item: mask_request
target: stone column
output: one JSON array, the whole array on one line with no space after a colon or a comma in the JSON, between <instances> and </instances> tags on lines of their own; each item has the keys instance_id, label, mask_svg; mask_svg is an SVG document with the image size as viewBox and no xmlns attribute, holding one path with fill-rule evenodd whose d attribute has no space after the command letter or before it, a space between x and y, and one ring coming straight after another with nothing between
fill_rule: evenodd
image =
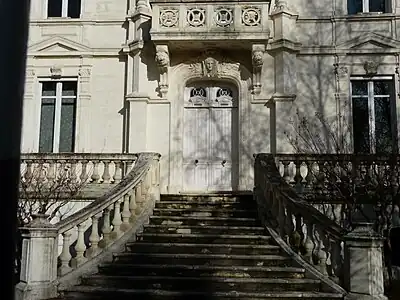
<instances>
[{"instance_id":1,"label":"stone column","mask_svg":"<svg viewBox=\"0 0 400 300\"><path fill-rule=\"evenodd\" d=\"M20 282L16 285L15 292L15 300L28 300L49 299L57 296L57 289L56 285L57 273L57 255L58 235L57 230L47 219L45 215L36 215L34 219L27 227L23 228L22 239L23 237Z\"/></svg>"},{"instance_id":2,"label":"stone column","mask_svg":"<svg viewBox=\"0 0 400 300\"><path fill-rule=\"evenodd\" d=\"M344 237L344 257L345 261L344 270L344 281L345 287L349 293L346 297L346 300L385 300L388 298L384 294L383 269L382 253L383 241L382 237L374 231L371 223L357 223L355 229Z\"/></svg>"}]
</instances>

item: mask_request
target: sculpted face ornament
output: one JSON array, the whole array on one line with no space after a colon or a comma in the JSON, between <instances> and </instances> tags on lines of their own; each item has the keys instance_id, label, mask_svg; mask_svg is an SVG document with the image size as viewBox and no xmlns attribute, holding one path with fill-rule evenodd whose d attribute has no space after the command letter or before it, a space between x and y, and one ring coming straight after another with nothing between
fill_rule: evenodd
<instances>
[{"instance_id":1,"label":"sculpted face ornament","mask_svg":"<svg viewBox=\"0 0 400 300\"><path fill-rule=\"evenodd\" d=\"M203 75L208 77L212 77L217 76L218 71L217 66L217 62L214 58L210 57L207 57L203 62Z\"/></svg>"},{"instance_id":2,"label":"sculpted face ornament","mask_svg":"<svg viewBox=\"0 0 400 300\"><path fill-rule=\"evenodd\" d=\"M163 51L158 51L156 54L155 58L157 65L161 68L163 68L168 67L169 63L169 54Z\"/></svg>"}]
</instances>

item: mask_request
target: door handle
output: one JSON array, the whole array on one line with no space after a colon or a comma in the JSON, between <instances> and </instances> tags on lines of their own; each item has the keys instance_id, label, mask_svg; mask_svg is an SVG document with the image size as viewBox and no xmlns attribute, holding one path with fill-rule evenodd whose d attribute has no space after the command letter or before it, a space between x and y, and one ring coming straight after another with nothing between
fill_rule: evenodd
<instances>
[{"instance_id":1,"label":"door handle","mask_svg":"<svg viewBox=\"0 0 400 300\"><path fill-rule=\"evenodd\" d=\"M225 166L226 162L226 160L223 160L222 162L222 166Z\"/></svg>"},{"instance_id":2,"label":"door handle","mask_svg":"<svg viewBox=\"0 0 400 300\"><path fill-rule=\"evenodd\" d=\"M199 161L196 159L194 162L195 165L197 165Z\"/></svg>"}]
</instances>

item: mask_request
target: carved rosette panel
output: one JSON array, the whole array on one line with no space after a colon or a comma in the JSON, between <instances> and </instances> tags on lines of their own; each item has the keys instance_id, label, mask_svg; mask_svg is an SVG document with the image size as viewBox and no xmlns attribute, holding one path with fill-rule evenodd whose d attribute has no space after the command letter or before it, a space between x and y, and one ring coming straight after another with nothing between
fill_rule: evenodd
<instances>
[{"instance_id":1,"label":"carved rosette panel","mask_svg":"<svg viewBox=\"0 0 400 300\"><path fill-rule=\"evenodd\" d=\"M205 26L206 18L206 10L202 8L192 8L187 10L187 23L192 27L201 27Z\"/></svg>"},{"instance_id":2,"label":"carved rosette panel","mask_svg":"<svg viewBox=\"0 0 400 300\"><path fill-rule=\"evenodd\" d=\"M179 10L177 9L171 8L167 8L165 9L161 9L160 11L159 22L161 27L170 28L178 27L179 15Z\"/></svg>"},{"instance_id":3,"label":"carved rosette panel","mask_svg":"<svg viewBox=\"0 0 400 300\"><path fill-rule=\"evenodd\" d=\"M218 27L230 27L234 20L234 17L233 8L227 7L220 7L215 9L214 17L215 25Z\"/></svg>"},{"instance_id":4,"label":"carved rosette panel","mask_svg":"<svg viewBox=\"0 0 400 300\"><path fill-rule=\"evenodd\" d=\"M91 98L91 70L92 69L83 67L79 69L78 73L79 79L79 83L80 99L85 100L90 100Z\"/></svg>"},{"instance_id":5,"label":"carved rosette panel","mask_svg":"<svg viewBox=\"0 0 400 300\"><path fill-rule=\"evenodd\" d=\"M250 27L259 26L261 25L261 10L259 7L253 6L249 7L247 6L242 8L242 14L241 19L242 17L242 25Z\"/></svg>"}]
</instances>

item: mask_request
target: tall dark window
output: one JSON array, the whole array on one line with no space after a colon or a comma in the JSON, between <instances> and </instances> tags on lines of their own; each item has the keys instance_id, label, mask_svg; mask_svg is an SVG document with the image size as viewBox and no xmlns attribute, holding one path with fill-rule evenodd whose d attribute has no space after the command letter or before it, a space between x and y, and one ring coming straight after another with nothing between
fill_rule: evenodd
<instances>
[{"instance_id":1,"label":"tall dark window","mask_svg":"<svg viewBox=\"0 0 400 300\"><path fill-rule=\"evenodd\" d=\"M348 0L348 14L366 13L371 12L378 12L387 13L391 11L390 6L391 0Z\"/></svg>"},{"instance_id":2,"label":"tall dark window","mask_svg":"<svg viewBox=\"0 0 400 300\"><path fill-rule=\"evenodd\" d=\"M49 81L47 82L42 82L41 113L40 122L39 152L73 152L75 145L76 104L77 96L77 85L76 81Z\"/></svg>"},{"instance_id":3,"label":"tall dark window","mask_svg":"<svg viewBox=\"0 0 400 300\"><path fill-rule=\"evenodd\" d=\"M81 0L48 0L47 14L49 18L60 17L76 18L80 18L81 12Z\"/></svg>"},{"instance_id":4,"label":"tall dark window","mask_svg":"<svg viewBox=\"0 0 400 300\"><path fill-rule=\"evenodd\" d=\"M393 79L378 79L376 80L352 80L351 84L353 116L353 126L354 148L355 153L373 153L382 154L395 152L397 148L396 130L394 124L396 118L393 111L394 91Z\"/></svg>"}]
</instances>

